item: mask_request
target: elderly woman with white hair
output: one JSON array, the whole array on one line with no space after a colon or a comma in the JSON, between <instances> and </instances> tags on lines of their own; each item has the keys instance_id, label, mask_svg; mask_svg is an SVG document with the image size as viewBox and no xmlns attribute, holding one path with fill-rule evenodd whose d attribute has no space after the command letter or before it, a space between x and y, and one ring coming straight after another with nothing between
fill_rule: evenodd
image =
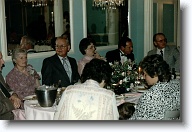
<instances>
[{"instance_id":1,"label":"elderly woman with white hair","mask_svg":"<svg viewBox=\"0 0 192 132\"><path fill-rule=\"evenodd\" d=\"M39 86L40 86L40 81L39 83L40 77L36 71L33 67L32 65L28 64L27 56L27 52L25 49L17 48L13 51L12 58L12 59L14 66L14 68L8 73L6 77L6 81L10 88L17 93L20 99L22 99L27 96L31 95L35 93L35 88Z\"/></svg>"}]
</instances>

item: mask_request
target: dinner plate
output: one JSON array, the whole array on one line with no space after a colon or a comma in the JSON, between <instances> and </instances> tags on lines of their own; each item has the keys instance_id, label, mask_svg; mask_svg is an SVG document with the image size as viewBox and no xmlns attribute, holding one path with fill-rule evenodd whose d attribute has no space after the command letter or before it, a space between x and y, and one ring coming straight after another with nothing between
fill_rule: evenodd
<instances>
[{"instance_id":1,"label":"dinner plate","mask_svg":"<svg viewBox=\"0 0 192 132\"><path fill-rule=\"evenodd\" d=\"M146 89L144 85L140 85L136 87L138 88L136 89L141 90L145 90Z\"/></svg>"},{"instance_id":2,"label":"dinner plate","mask_svg":"<svg viewBox=\"0 0 192 132\"><path fill-rule=\"evenodd\" d=\"M140 96L141 93L126 93L125 92L124 97L131 97Z\"/></svg>"},{"instance_id":3,"label":"dinner plate","mask_svg":"<svg viewBox=\"0 0 192 132\"><path fill-rule=\"evenodd\" d=\"M123 99L125 97L121 96L116 96L116 99Z\"/></svg>"},{"instance_id":4,"label":"dinner plate","mask_svg":"<svg viewBox=\"0 0 192 132\"><path fill-rule=\"evenodd\" d=\"M138 89L137 92L142 93L146 92L148 90L146 89Z\"/></svg>"},{"instance_id":5,"label":"dinner plate","mask_svg":"<svg viewBox=\"0 0 192 132\"><path fill-rule=\"evenodd\" d=\"M24 100L37 100L36 95L31 95L24 97L23 101Z\"/></svg>"}]
</instances>

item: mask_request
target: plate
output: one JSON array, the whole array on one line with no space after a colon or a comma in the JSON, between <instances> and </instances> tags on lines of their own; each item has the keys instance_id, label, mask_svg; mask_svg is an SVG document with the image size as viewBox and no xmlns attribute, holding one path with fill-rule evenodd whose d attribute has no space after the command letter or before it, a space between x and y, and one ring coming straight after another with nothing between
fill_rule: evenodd
<instances>
[{"instance_id":1,"label":"plate","mask_svg":"<svg viewBox=\"0 0 192 132\"><path fill-rule=\"evenodd\" d=\"M136 87L138 88L136 89L141 90L146 90L146 89L144 85L140 85Z\"/></svg>"},{"instance_id":2,"label":"plate","mask_svg":"<svg viewBox=\"0 0 192 132\"><path fill-rule=\"evenodd\" d=\"M125 97L123 96L116 96L116 99L123 99Z\"/></svg>"},{"instance_id":3,"label":"plate","mask_svg":"<svg viewBox=\"0 0 192 132\"><path fill-rule=\"evenodd\" d=\"M142 93L146 92L148 90L146 89L145 89L141 90L143 89L138 89L137 92Z\"/></svg>"},{"instance_id":4,"label":"plate","mask_svg":"<svg viewBox=\"0 0 192 132\"><path fill-rule=\"evenodd\" d=\"M124 96L127 97L132 97L139 96L141 94L139 93L125 93Z\"/></svg>"},{"instance_id":5,"label":"plate","mask_svg":"<svg viewBox=\"0 0 192 132\"><path fill-rule=\"evenodd\" d=\"M24 97L23 101L24 100L37 100L36 95L32 95Z\"/></svg>"}]
</instances>

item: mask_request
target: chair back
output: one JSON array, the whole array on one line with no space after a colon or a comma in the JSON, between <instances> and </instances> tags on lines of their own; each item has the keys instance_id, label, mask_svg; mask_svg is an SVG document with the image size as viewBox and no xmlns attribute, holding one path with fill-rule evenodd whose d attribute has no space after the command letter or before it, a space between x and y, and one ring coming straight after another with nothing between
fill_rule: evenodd
<instances>
[{"instance_id":1,"label":"chair back","mask_svg":"<svg viewBox=\"0 0 192 132\"><path fill-rule=\"evenodd\" d=\"M164 116L163 120L175 120L179 119L180 115L180 111L175 111L177 110L173 111L166 111Z\"/></svg>"}]
</instances>

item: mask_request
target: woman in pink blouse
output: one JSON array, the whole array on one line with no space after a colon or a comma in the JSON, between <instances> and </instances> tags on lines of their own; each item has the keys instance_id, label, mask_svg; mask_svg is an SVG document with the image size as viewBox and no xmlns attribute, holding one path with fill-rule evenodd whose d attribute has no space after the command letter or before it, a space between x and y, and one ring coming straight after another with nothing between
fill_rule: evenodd
<instances>
[{"instance_id":1,"label":"woman in pink blouse","mask_svg":"<svg viewBox=\"0 0 192 132\"><path fill-rule=\"evenodd\" d=\"M18 48L14 50L12 55L12 59L14 66L14 68L7 74L6 78L6 82L13 91L17 93L20 99L22 99L27 96L35 94L35 88L39 86L40 86L40 81L39 83L40 77L36 71L32 66L33 65L27 64L27 51L23 49Z\"/></svg>"},{"instance_id":2,"label":"woman in pink blouse","mask_svg":"<svg viewBox=\"0 0 192 132\"><path fill-rule=\"evenodd\" d=\"M89 38L84 38L80 41L79 48L80 52L84 55L84 57L78 61L78 69L79 75L81 75L84 68L85 64L92 60L94 58L102 59L102 57L96 52L95 41L93 39Z\"/></svg>"}]
</instances>

